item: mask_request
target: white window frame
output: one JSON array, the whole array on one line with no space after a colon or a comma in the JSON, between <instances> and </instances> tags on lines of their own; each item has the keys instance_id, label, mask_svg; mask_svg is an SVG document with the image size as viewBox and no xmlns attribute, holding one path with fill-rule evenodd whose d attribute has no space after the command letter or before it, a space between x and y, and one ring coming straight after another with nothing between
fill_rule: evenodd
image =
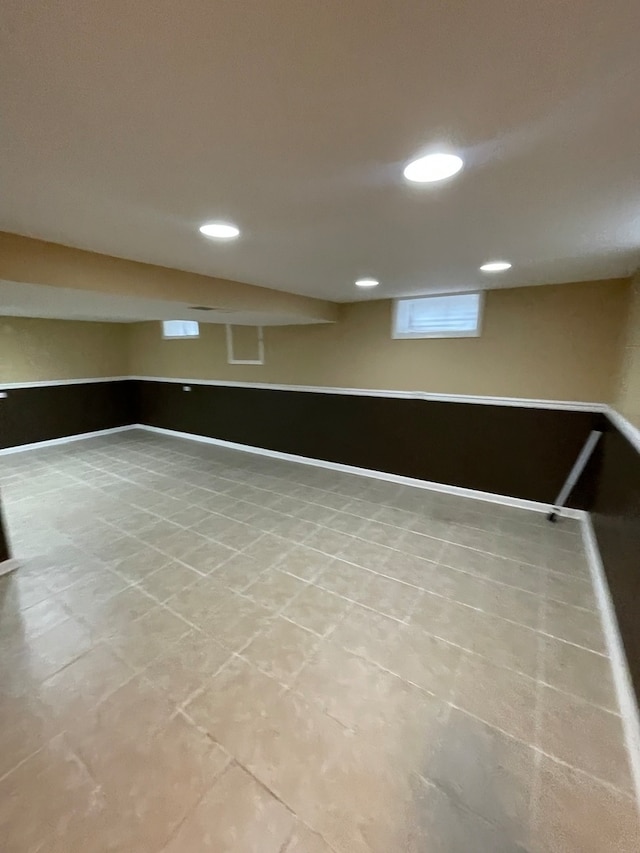
<instances>
[{"instance_id":1,"label":"white window frame","mask_svg":"<svg viewBox=\"0 0 640 853\"><path fill-rule=\"evenodd\" d=\"M200 338L200 325L198 321L192 320L161 320L162 336L164 340L194 340ZM177 334L179 335L166 334L165 329L165 322L182 322L195 323L198 327L198 331L196 335L188 334Z\"/></svg>"},{"instance_id":2,"label":"white window frame","mask_svg":"<svg viewBox=\"0 0 640 853\"><path fill-rule=\"evenodd\" d=\"M396 340L431 339L474 337L481 337L484 309L484 291L465 291L463 292L430 294L421 296L408 297L395 299L393 303L391 337ZM404 302L456 296L476 295L479 297L478 304L478 312L476 328L472 330L421 332L403 332L397 330L398 313L400 304Z\"/></svg>"},{"instance_id":3,"label":"white window frame","mask_svg":"<svg viewBox=\"0 0 640 853\"><path fill-rule=\"evenodd\" d=\"M264 350L263 327L259 326L255 327L257 329L258 343L258 359L237 359L234 357L233 336L233 326L227 323L226 328L227 360L227 364L244 365L264 365Z\"/></svg>"}]
</instances>

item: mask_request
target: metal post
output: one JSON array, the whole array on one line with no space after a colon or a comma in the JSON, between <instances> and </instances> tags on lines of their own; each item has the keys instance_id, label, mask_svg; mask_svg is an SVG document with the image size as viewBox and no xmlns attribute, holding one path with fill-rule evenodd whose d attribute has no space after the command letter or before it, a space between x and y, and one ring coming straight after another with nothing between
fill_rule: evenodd
<instances>
[{"instance_id":1,"label":"metal post","mask_svg":"<svg viewBox=\"0 0 640 853\"><path fill-rule=\"evenodd\" d=\"M602 435L601 431L593 430L588 437L569 474L555 502L552 510L547 517L549 521L555 522L559 511L565 505L567 500L588 462L599 440Z\"/></svg>"}]
</instances>

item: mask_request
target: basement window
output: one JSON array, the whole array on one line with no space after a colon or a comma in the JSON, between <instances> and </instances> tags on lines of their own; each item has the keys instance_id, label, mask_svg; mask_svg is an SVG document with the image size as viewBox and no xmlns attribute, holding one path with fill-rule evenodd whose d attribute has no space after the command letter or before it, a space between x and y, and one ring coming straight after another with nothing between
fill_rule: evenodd
<instances>
[{"instance_id":1,"label":"basement window","mask_svg":"<svg viewBox=\"0 0 640 853\"><path fill-rule=\"evenodd\" d=\"M171 320L162 321L163 338L167 339L182 338L195 338L199 337L199 324L197 321Z\"/></svg>"},{"instance_id":2,"label":"basement window","mask_svg":"<svg viewBox=\"0 0 640 853\"><path fill-rule=\"evenodd\" d=\"M397 339L441 338L456 337L476 337L480 335L483 293L469 293L394 300L392 338Z\"/></svg>"}]
</instances>

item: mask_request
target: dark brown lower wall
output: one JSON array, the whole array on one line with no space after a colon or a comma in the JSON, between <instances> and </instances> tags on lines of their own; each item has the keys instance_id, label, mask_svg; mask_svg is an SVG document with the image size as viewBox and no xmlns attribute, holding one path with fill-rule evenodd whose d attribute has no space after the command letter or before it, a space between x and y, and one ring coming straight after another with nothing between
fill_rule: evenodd
<instances>
[{"instance_id":1,"label":"dark brown lower wall","mask_svg":"<svg viewBox=\"0 0 640 853\"><path fill-rule=\"evenodd\" d=\"M636 694L640 699L640 453L622 433L612 425L603 438L592 511L592 521L614 606Z\"/></svg>"},{"instance_id":2,"label":"dark brown lower wall","mask_svg":"<svg viewBox=\"0 0 640 853\"><path fill-rule=\"evenodd\" d=\"M136 384L128 379L123 381L65 384L53 386L9 389L6 398L0 400L0 450L22 445L131 424L136 418Z\"/></svg>"},{"instance_id":3,"label":"dark brown lower wall","mask_svg":"<svg viewBox=\"0 0 640 853\"><path fill-rule=\"evenodd\" d=\"M140 423L308 457L494 493L549 503L553 502L590 430L599 426L603 417L594 413L391 398L192 384L187 392L179 383L139 381L138 418ZM577 505L585 506L589 496L583 487L576 493Z\"/></svg>"},{"instance_id":4,"label":"dark brown lower wall","mask_svg":"<svg viewBox=\"0 0 640 853\"><path fill-rule=\"evenodd\" d=\"M11 557L9 542L4 521L1 499L0 495L0 564Z\"/></svg>"}]
</instances>

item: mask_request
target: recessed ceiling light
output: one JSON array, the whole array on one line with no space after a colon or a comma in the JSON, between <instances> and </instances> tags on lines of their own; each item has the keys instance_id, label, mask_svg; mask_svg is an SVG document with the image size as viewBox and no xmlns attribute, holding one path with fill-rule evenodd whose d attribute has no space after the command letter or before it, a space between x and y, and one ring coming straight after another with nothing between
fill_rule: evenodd
<instances>
[{"instance_id":1,"label":"recessed ceiling light","mask_svg":"<svg viewBox=\"0 0 640 853\"><path fill-rule=\"evenodd\" d=\"M361 288L371 288L375 287L379 285L379 281L375 279L371 278L364 278L356 280L355 285Z\"/></svg>"},{"instance_id":2,"label":"recessed ceiling light","mask_svg":"<svg viewBox=\"0 0 640 853\"><path fill-rule=\"evenodd\" d=\"M411 161L405 168L403 174L406 179L413 182L424 183L441 181L458 173L463 167L463 161L458 155L441 153L436 153Z\"/></svg>"},{"instance_id":3,"label":"recessed ceiling light","mask_svg":"<svg viewBox=\"0 0 640 853\"><path fill-rule=\"evenodd\" d=\"M483 264L480 268L481 271L490 273L495 272L500 272L505 271L511 268L512 264L506 261L496 261Z\"/></svg>"},{"instance_id":4,"label":"recessed ceiling light","mask_svg":"<svg viewBox=\"0 0 640 853\"><path fill-rule=\"evenodd\" d=\"M233 239L239 236L240 230L232 224L219 222L212 222L201 225L199 231L204 235L211 238L224 240Z\"/></svg>"}]
</instances>

